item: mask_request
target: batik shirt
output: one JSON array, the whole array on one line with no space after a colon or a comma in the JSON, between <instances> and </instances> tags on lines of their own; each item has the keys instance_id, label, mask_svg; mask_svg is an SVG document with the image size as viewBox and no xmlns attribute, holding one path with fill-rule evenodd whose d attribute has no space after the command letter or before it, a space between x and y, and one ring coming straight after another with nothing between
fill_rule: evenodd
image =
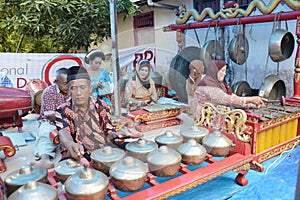
<instances>
[{"instance_id":1,"label":"batik shirt","mask_svg":"<svg viewBox=\"0 0 300 200\"><path fill-rule=\"evenodd\" d=\"M109 109L103 101L92 97L90 97L89 102L88 110L84 113L75 105L72 102L72 100L69 100L65 103L60 106L56 111L56 121L55 123L58 131L63 130L68 134L72 136L74 142L82 144L86 153L90 153L94 150L101 148L105 146L105 138L111 131L115 131L115 127L112 125Z\"/></svg>"},{"instance_id":2,"label":"batik shirt","mask_svg":"<svg viewBox=\"0 0 300 200\"><path fill-rule=\"evenodd\" d=\"M44 118L44 112L47 111L55 111L63 102L64 104L69 97L70 96L61 93L57 84L56 84L49 86L45 89L44 90L42 94L41 110L40 113L42 118Z\"/></svg>"}]
</instances>

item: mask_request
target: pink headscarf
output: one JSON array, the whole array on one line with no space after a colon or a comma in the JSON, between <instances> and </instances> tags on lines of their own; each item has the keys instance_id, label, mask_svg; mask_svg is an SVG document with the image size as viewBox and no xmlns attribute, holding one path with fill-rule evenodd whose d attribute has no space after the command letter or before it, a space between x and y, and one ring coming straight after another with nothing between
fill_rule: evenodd
<instances>
[{"instance_id":1,"label":"pink headscarf","mask_svg":"<svg viewBox=\"0 0 300 200\"><path fill-rule=\"evenodd\" d=\"M231 89L225 82L226 81L219 81L217 75L218 73L227 63L222 60L212 60L210 65L207 70L206 75L200 82L198 86L209 86L216 87L221 89L228 94L232 94L232 90Z\"/></svg>"}]
</instances>

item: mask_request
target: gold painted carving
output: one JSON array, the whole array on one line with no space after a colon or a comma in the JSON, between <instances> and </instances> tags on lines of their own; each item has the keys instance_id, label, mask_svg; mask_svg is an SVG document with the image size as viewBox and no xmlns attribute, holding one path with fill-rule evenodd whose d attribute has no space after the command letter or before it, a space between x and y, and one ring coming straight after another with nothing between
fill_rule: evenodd
<instances>
[{"instance_id":1,"label":"gold painted carving","mask_svg":"<svg viewBox=\"0 0 300 200\"><path fill-rule=\"evenodd\" d=\"M300 73L295 73L294 75L294 79L295 83L298 83L300 79Z\"/></svg>"},{"instance_id":2,"label":"gold painted carving","mask_svg":"<svg viewBox=\"0 0 300 200\"><path fill-rule=\"evenodd\" d=\"M150 112L143 114L138 114L134 119L135 122L139 122L141 119L144 122L153 121L161 119L165 119L177 116L182 113L180 108L177 108L175 109L166 110L154 112Z\"/></svg>"},{"instance_id":3,"label":"gold painted carving","mask_svg":"<svg viewBox=\"0 0 300 200\"><path fill-rule=\"evenodd\" d=\"M16 152L14 147L10 146L6 145L8 146L0 146L0 151L5 150L5 155L9 157L12 157L15 153Z\"/></svg>"},{"instance_id":4,"label":"gold painted carving","mask_svg":"<svg viewBox=\"0 0 300 200\"><path fill-rule=\"evenodd\" d=\"M253 11L253 10L257 8L262 14L269 14L277 7L279 3L283 2L284 3L289 7L294 10L300 10L300 1L290 0L275 0L271 1L268 5L265 4L263 0L254 0L248 5L247 10L241 9L237 3L235 3L233 8L227 8L223 7L220 12L219 12L215 14L212 8L206 8L201 12L200 16L197 10L193 9L186 11L186 9L182 8L180 10L180 14L179 12L178 17L176 20L176 24L183 24L187 22L192 15L196 21L199 22L203 21L208 15L211 19L215 20L219 18L227 19L230 18L234 18L238 16L239 15L245 16L249 16Z\"/></svg>"},{"instance_id":5,"label":"gold painted carving","mask_svg":"<svg viewBox=\"0 0 300 200\"><path fill-rule=\"evenodd\" d=\"M202 106L201 111L201 116L195 121L195 125L212 127L212 128L232 134L235 134L237 138L238 139L243 142L249 142L251 133L249 128L245 125L246 119L247 121L247 116L244 110L238 109L232 110L228 107L224 106L219 106L215 107L212 103L206 103Z\"/></svg>"},{"instance_id":6,"label":"gold painted carving","mask_svg":"<svg viewBox=\"0 0 300 200\"><path fill-rule=\"evenodd\" d=\"M300 58L297 58L296 60L295 67L296 65L295 72L300 72L300 68L299 70L300 66Z\"/></svg>"},{"instance_id":7,"label":"gold painted carving","mask_svg":"<svg viewBox=\"0 0 300 200\"><path fill-rule=\"evenodd\" d=\"M295 119L300 117L300 111L296 112L295 112L288 114L287 114L281 117L279 117L272 119L269 120L261 123L260 126L260 131L262 131L270 128L276 125L280 125L280 124L293 119L295 120Z\"/></svg>"},{"instance_id":8,"label":"gold painted carving","mask_svg":"<svg viewBox=\"0 0 300 200\"><path fill-rule=\"evenodd\" d=\"M273 157L280 154L281 153L287 150L292 148L295 145L299 145L300 141L300 140L296 140L296 141L280 146L279 147L274 149L275 150L270 151L259 156L258 161L260 163Z\"/></svg>"},{"instance_id":9,"label":"gold painted carving","mask_svg":"<svg viewBox=\"0 0 300 200\"><path fill-rule=\"evenodd\" d=\"M246 164L239 167L233 170L233 171L237 172L242 171L249 171L250 169L250 163L246 163Z\"/></svg>"},{"instance_id":10,"label":"gold painted carving","mask_svg":"<svg viewBox=\"0 0 300 200\"><path fill-rule=\"evenodd\" d=\"M214 173L201 179L199 179L193 182L178 188L170 192L164 194L157 198L155 198L156 200L158 199L162 200L167 198L181 193L185 191L195 187L209 181L226 173L230 171L245 165L249 164L253 159L254 158L248 158L250 159L246 159L236 164L216 172L217 173Z\"/></svg>"}]
</instances>

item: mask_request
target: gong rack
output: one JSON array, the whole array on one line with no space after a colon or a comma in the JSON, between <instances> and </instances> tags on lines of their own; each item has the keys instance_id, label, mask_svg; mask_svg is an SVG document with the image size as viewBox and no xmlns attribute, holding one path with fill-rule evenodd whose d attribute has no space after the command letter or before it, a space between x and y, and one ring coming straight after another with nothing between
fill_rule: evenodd
<instances>
[{"instance_id":1,"label":"gong rack","mask_svg":"<svg viewBox=\"0 0 300 200\"><path fill-rule=\"evenodd\" d=\"M110 182L108 188L106 199L119 200L142 199L144 200L149 199L164 199L193 188L199 185L209 181L230 171L234 171L238 173L235 179L236 183L242 186L248 185L248 181L245 177L250 168L250 164L253 160L253 155L243 155L239 153L231 153L233 154L226 157L214 157L208 153L202 164L194 166L191 166L181 163L179 172L175 175L170 177L158 177L148 172L147 179L143 187L137 191L133 192L124 192L115 188L111 181L110 176L109 178ZM48 182L57 189L59 200L66 200L67 198L66 193L61 184L55 177L55 171L48 172ZM214 129L208 127L210 133L214 131ZM223 133L228 137L232 138L229 134ZM92 169L92 165L90 162L90 166Z\"/></svg>"},{"instance_id":2,"label":"gong rack","mask_svg":"<svg viewBox=\"0 0 300 200\"><path fill-rule=\"evenodd\" d=\"M194 8L187 12L184 8L179 9L178 17L176 21L178 24L171 24L163 27L164 32L172 31L183 32L184 30L204 28L230 26L239 24L239 25L260 23L269 22L274 22L274 18L278 21L289 20L297 20L296 25L296 34L299 42L300 38L300 2L296 1L287 0L277 1L270 1L270 4L265 7L267 8L262 8L258 5L262 2L259 0L253 0L249 5L250 9L246 10L242 10L241 13L244 13L244 16L239 16L232 13L237 13L239 9L235 10L234 5L235 1L224 3L225 7L230 7L228 13L228 17L223 10L215 14L211 8L205 8L200 15ZM300 46L298 41L298 46L295 61L295 72L294 97L300 99L300 61ZM287 6L291 8L292 11L276 13L271 13L278 5L281 2L287 4ZM265 14L261 15L249 16L255 7ZM188 23L187 20L192 16L198 20L195 22ZM211 20L203 21L208 14L212 18L218 18ZM217 19L222 17L222 19Z\"/></svg>"},{"instance_id":3,"label":"gong rack","mask_svg":"<svg viewBox=\"0 0 300 200\"><path fill-rule=\"evenodd\" d=\"M234 171L238 173L235 179L236 183L242 186L249 184L246 175L251 167L252 169L258 166L263 168L260 164L254 161L254 156L250 152L250 146L247 135L244 134L245 121L246 117L245 111L238 109L232 111L227 107L216 107L208 102L202 108L202 112L204 115L195 122L195 125L204 127L208 129L210 133L214 132L219 127L225 123L226 125L219 129L223 134L233 141L235 146L226 157L214 157L210 154L206 154L206 158L202 164L194 166L191 166L181 163L180 170L176 175L169 177L158 177L153 175L149 171L148 176L143 188L135 192L123 192L115 188L112 183L109 183L107 197L114 200L125 199L164 199L195 187L209 181L230 171ZM66 192L60 187L55 179L55 172L53 171L48 173L48 180L51 185L58 189L59 200L66 200ZM216 116L220 116L220 120L216 120ZM227 127L226 130L222 128Z\"/></svg>"}]
</instances>

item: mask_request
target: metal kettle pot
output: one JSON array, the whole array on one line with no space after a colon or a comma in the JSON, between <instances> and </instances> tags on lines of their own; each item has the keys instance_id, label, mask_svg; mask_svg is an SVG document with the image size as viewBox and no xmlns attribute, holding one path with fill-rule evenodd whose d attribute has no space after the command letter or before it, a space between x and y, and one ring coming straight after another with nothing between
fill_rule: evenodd
<instances>
[{"instance_id":1,"label":"metal kettle pot","mask_svg":"<svg viewBox=\"0 0 300 200\"><path fill-rule=\"evenodd\" d=\"M292 33L288 32L287 30L281 29L276 29L271 35L269 42L269 54L271 58L274 62L280 62L287 59L292 55L294 48L295 41L293 36Z\"/></svg>"}]
</instances>

